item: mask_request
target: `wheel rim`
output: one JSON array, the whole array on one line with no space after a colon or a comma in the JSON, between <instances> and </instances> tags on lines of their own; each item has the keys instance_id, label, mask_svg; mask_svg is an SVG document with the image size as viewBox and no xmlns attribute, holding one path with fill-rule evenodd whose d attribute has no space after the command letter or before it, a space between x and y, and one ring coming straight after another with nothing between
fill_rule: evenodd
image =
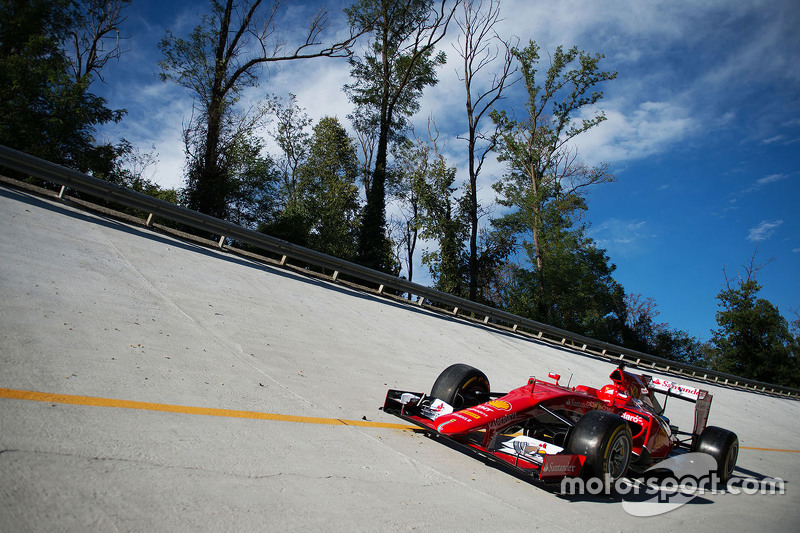
<instances>
[{"instance_id":1,"label":"wheel rim","mask_svg":"<svg viewBox=\"0 0 800 533\"><path fill-rule=\"evenodd\" d=\"M455 403L454 408L462 408L470 404L470 405L475 404L478 400L477 401L478 394L482 393L483 389L480 387L472 387L471 389L467 390L462 389L456 394L455 399Z\"/></svg>"},{"instance_id":2,"label":"wheel rim","mask_svg":"<svg viewBox=\"0 0 800 533\"><path fill-rule=\"evenodd\" d=\"M730 477L733 473L738 455L738 442L734 442L728 452L724 466L724 472L727 478L731 478Z\"/></svg>"},{"instance_id":3,"label":"wheel rim","mask_svg":"<svg viewBox=\"0 0 800 533\"><path fill-rule=\"evenodd\" d=\"M631 451L631 447L628 441L623 435L619 435L611 444L608 456L606 462L606 472L610 475L612 479L616 479L621 478L627 468Z\"/></svg>"}]
</instances>

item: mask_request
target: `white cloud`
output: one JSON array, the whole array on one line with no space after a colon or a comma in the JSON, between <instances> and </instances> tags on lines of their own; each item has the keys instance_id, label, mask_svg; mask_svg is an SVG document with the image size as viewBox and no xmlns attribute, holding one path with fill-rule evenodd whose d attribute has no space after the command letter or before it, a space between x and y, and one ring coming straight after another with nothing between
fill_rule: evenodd
<instances>
[{"instance_id":1,"label":"white cloud","mask_svg":"<svg viewBox=\"0 0 800 533\"><path fill-rule=\"evenodd\" d=\"M783 224L783 220L779 220L769 221L765 220L749 230L747 240L755 242L766 240L773 236L779 227Z\"/></svg>"},{"instance_id":2,"label":"white cloud","mask_svg":"<svg viewBox=\"0 0 800 533\"><path fill-rule=\"evenodd\" d=\"M744 195L755 192L771 184L783 181L791 177L791 174L778 173L774 174L771 174L758 179L749 187L740 192L739 195Z\"/></svg>"},{"instance_id":3,"label":"white cloud","mask_svg":"<svg viewBox=\"0 0 800 533\"><path fill-rule=\"evenodd\" d=\"M604 52L603 68L620 71L618 78L603 85L606 96L598 106L605 111L608 120L576 139L580 155L588 164L623 162L665 152L711 125L718 128L743 119L735 108L707 105L710 100L735 92L735 88L756 75L742 76L747 72L774 74L779 68L762 64L765 52L783 66L787 76L797 71L793 46L778 47L792 17L777 22L775 17L754 19L747 35L761 38L736 41L738 48L715 60L707 70L698 58L688 60L674 57L699 43L722 30L710 24L715 21L736 22L764 9L764 0L702 0L606 1L566 0L545 5L524 0L504 0L497 30L501 37L519 36L521 46L533 37L542 47L543 69L554 46L576 44L587 52ZM110 104L131 109L131 114L123 120L126 138L146 150L155 142L160 155L159 176L181 176L183 163L183 145L180 139L181 124L190 116L191 98L173 84L159 84L153 78L159 56L154 43L149 41L150 51L137 50L136 79L150 76L147 83L131 83L128 88L140 87L140 93L119 97ZM345 59L318 59L277 64L264 71L259 88L248 91L248 97L259 98L271 94L285 96L293 92L315 122L325 115L337 116L347 128L351 127L345 117L353 109L341 87L349 81L349 66ZM441 48L448 54L448 63L439 72L439 84L425 90L420 111L412 120L420 131L431 114L450 139L448 149L462 179L466 165L462 142L454 138L465 130L464 87L457 74L459 57L451 45L458 37L455 24ZM491 203L494 195L489 186L504 170L495 160L488 162L481 181L482 200ZM183 12L172 21L161 21L181 36L199 21L193 8ZM305 22L309 11L300 2L286 13L286 21ZM347 31L336 4L331 7L331 35ZM509 94L503 105L521 106L523 89L521 82ZM162 35L153 20L147 38L153 42ZM787 13L786 1L779 0L778 11ZM697 65L692 73L680 72L687 65ZM288 36L294 35L286 25L279 29ZM141 48L147 43L141 38L135 43ZM120 67L131 57L123 56Z\"/></svg>"},{"instance_id":4,"label":"white cloud","mask_svg":"<svg viewBox=\"0 0 800 533\"><path fill-rule=\"evenodd\" d=\"M626 111L622 102L615 101L609 103L605 110L606 120L598 126L582 134L574 143L578 148L582 158L587 162L593 164L604 162L612 163L644 158L667 150L693 132L696 125L694 119L688 116L688 110L674 103L649 101L641 103L637 108Z\"/></svg>"},{"instance_id":5,"label":"white cloud","mask_svg":"<svg viewBox=\"0 0 800 533\"><path fill-rule=\"evenodd\" d=\"M656 237L650 230L646 221L640 220L610 218L590 228L589 234L599 247L604 248L619 254L632 253L640 250L647 240Z\"/></svg>"}]
</instances>

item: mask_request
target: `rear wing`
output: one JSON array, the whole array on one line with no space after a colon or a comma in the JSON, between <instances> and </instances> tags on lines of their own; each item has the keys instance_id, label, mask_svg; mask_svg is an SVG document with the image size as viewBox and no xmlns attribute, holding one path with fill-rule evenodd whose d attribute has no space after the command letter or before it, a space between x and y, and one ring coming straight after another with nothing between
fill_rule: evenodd
<instances>
[{"instance_id":1,"label":"rear wing","mask_svg":"<svg viewBox=\"0 0 800 533\"><path fill-rule=\"evenodd\" d=\"M649 386L655 391L667 394L667 396L675 396L687 400L695 402L702 396L708 395L708 391L702 390L697 388L681 385L677 383L659 378L653 378L648 376L649 378Z\"/></svg>"},{"instance_id":2,"label":"rear wing","mask_svg":"<svg viewBox=\"0 0 800 533\"><path fill-rule=\"evenodd\" d=\"M696 436L700 434L706 428L711 404L713 397L711 393L705 390L683 385L667 380L648 376L644 376L648 382L648 385L653 391L662 393L669 397L675 397L695 403L694 425L692 433Z\"/></svg>"}]
</instances>

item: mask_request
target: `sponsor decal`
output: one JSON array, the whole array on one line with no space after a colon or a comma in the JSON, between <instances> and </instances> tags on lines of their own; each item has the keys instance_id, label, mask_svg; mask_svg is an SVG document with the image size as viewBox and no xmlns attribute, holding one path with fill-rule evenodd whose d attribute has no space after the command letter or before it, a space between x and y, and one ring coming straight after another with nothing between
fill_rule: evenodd
<instances>
[{"instance_id":1,"label":"sponsor decal","mask_svg":"<svg viewBox=\"0 0 800 533\"><path fill-rule=\"evenodd\" d=\"M549 462L544 465L543 469L543 473L547 474L550 473L574 473L576 470L576 465L568 464L552 464L552 462Z\"/></svg>"},{"instance_id":2,"label":"sponsor decal","mask_svg":"<svg viewBox=\"0 0 800 533\"><path fill-rule=\"evenodd\" d=\"M602 410L612 412L614 412L614 408L602 402L592 399L585 399L569 398L566 402L567 407L581 408L589 410Z\"/></svg>"},{"instance_id":3,"label":"sponsor decal","mask_svg":"<svg viewBox=\"0 0 800 533\"><path fill-rule=\"evenodd\" d=\"M468 416L475 420L479 419L483 416L482 415L478 413L476 413L468 409L468 410L461 411L463 414Z\"/></svg>"},{"instance_id":4,"label":"sponsor decal","mask_svg":"<svg viewBox=\"0 0 800 533\"><path fill-rule=\"evenodd\" d=\"M581 460L580 456L574 455L547 455L544 460L540 474L540 479L551 478L555 477L576 476L580 473L581 467Z\"/></svg>"},{"instance_id":5,"label":"sponsor decal","mask_svg":"<svg viewBox=\"0 0 800 533\"><path fill-rule=\"evenodd\" d=\"M488 424L489 429L498 429L510 424L515 421L519 416L512 414L508 414L497 419L493 421Z\"/></svg>"},{"instance_id":6,"label":"sponsor decal","mask_svg":"<svg viewBox=\"0 0 800 533\"><path fill-rule=\"evenodd\" d=\"M621 415L622 418L628 421L644 426L646 422L644 418L636 414L628 412L623 412Z\"/></svg>"},{"instance_id":7,"label":"sponsor decal","mask_svg":"<svg viewBox=\"0 0 800 533\"><path fill-rule=\"evenodd\" d=\"M491 406L501 410L507 411L511 410L512 405L508 402L503 400L492 400L487 403Z\"/></svg>"},{"instance_id":8,"label":"sponsor decal","mask_svg":"<svg viewBox=\"0 0 800 533\"><path fill-rule=\"evenodd\" d=\"M668 389L684 397L688 396L696 399L700 396L701 390L697 388L681 385L675 382L658 378L653 378L652 383L656 388Z\"/></svg>"}]
</instances>

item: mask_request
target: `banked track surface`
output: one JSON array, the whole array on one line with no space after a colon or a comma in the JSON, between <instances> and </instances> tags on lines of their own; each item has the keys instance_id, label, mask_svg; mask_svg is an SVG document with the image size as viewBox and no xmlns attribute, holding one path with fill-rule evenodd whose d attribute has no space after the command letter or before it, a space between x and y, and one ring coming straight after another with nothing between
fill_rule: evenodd
<instances>
[{"instance_id":1,"label":"banked track surface","mask_svg":"<svg viewBox=\"0 0 800 533\"><path fill-rule=\"evenodd\" d=\"M711 386L714 397L710 423L737 431L742 444L737 477L782 477L786 495L705 494L668 514L647 518L629 516L617 499L602 497L565 498L524 482L414 432L380 425L401 422L379 411L387 387L427 390L440 371L453 362L466 362L485 370L495 390L511 389L531 376L557 372L574 383L602 386L613 367L603 361L277 269L1 187L0 198L0 389L113 400L131 404L124 408L99 405L0 396L0 530L122 531L419 530L456 531L503 530L606 531L645 528L651 531L794 530L800 516L796 479L800 479L799 454L780 450L797 450L800 407L796 401ZM279 415L276 419L136 408L136 403ZM362 421L363 425L302 423L306 419Z\"/></svg>"}]
</instances>

